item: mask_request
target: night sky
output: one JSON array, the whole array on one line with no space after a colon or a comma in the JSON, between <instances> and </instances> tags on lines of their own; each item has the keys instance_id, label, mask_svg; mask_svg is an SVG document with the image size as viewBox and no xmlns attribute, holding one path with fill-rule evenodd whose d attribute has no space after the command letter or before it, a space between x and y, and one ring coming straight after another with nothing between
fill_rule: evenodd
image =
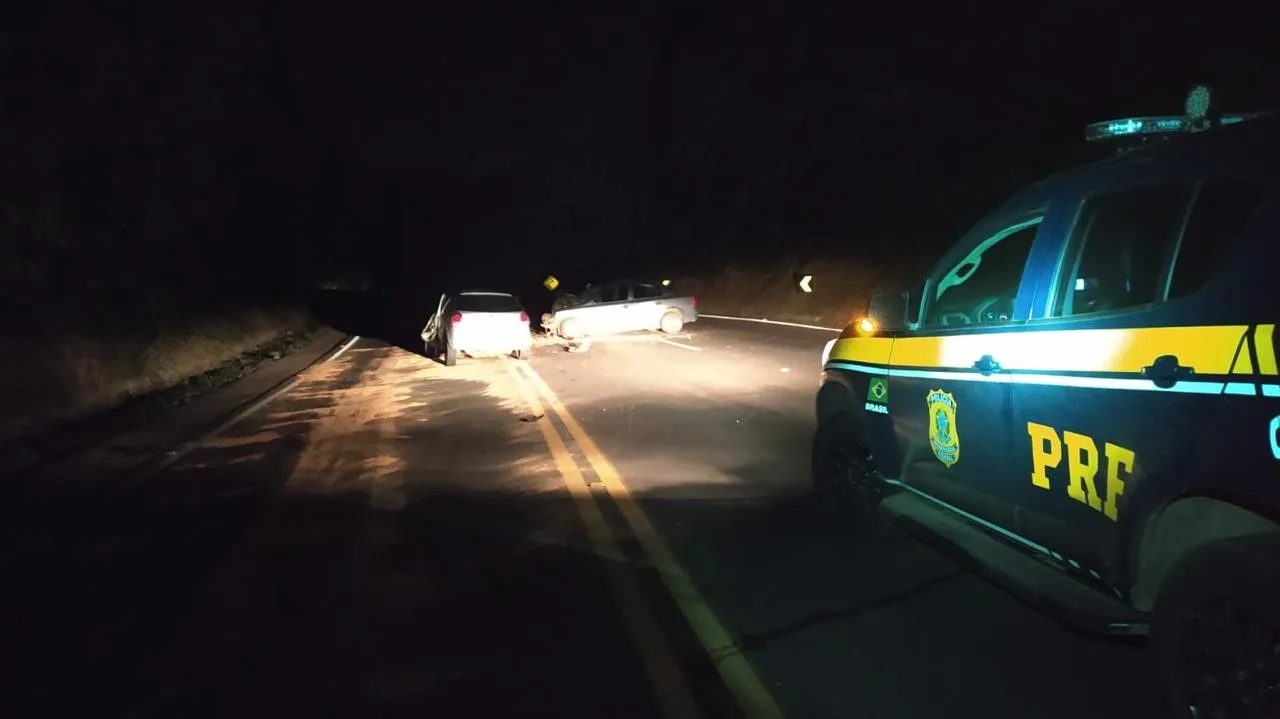
<instances>
[{"instance_id":1,"label":"night sky","mask_svg":"<svg viewBox=\"0 0 1280 719\"><path fill-rule=\"evenodd\" d=\"M1178 112L1191 82L1210 82L1228 110L1280 109L1275 47L1280 14L1263 3L1239 4L1094 2L995 4L617 2L339 4L330 2L66 2L7 4L0 12L0 171L4 208L0 271L8 298L109 297L114 306L251 292L339 275L368 275L387 285L417 282L444 270L474 278L583 274L828 256L891 262L895 254L929 256L1020 183L1096 151L1081 142L1084 123L1116 116Z\"/></svg>"}]
</instances>

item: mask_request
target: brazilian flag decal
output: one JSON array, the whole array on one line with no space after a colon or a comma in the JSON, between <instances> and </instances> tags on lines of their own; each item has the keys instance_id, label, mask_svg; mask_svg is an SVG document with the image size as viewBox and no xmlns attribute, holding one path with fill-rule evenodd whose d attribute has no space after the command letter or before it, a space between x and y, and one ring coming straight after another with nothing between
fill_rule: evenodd
<instances>
[{"instance_id":1,"label":"brazilian flag decal","mask_svg":"<svg viewBox=\"0 0 1280 719\"><path fill-rule=\"evenodd\" d=\"M882 404L888 404L888 388L887 378L881 377L873 377L870 381L867 396L867 401Z\"/></svg>"}]
</instances>

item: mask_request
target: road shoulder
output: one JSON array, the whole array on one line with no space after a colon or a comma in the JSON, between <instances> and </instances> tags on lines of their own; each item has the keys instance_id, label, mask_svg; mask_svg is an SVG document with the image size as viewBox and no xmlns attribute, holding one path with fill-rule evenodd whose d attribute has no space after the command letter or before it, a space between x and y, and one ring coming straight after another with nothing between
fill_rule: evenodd
<instances>
[{"instance_id":1,"label":"road shoulder","mask_svg":"<svg viewBox=\"0 0 1280 719\"><path fill-rule=\"evenodd\" d=\"M190 439L212 430L242 408L264 397L310 366L331 356L347 341L347 335L327 327L320 327L311 334L306 344L276 359L264 361L241 377L227 384L192 396L184 402L122 426L112 426L106 414L80 423L77 429L62 430L70 436L49 438L44 443L49 449L38 454L33 450L24 456L12 456L6 462L12 475L43 483L53 483L92 476L108 481L118 480L144 467Z\"/></svg>"}]
</instances>

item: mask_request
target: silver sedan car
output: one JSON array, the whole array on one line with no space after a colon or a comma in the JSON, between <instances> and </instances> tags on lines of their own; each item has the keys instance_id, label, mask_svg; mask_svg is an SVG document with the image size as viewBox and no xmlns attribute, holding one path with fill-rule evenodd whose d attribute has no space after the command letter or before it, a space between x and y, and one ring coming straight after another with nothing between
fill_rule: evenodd
<instances>
[{"instance_id":1,"label":"silver sedan car","mask_svg":"<svg viewBox=\"0 0 1280 719\"><path fill-rule=\"evenodd\" d=\"M511 355L519 359L527 359L532 347L532 336L529 317L519 299L510 293L491 291L472 290L455 293L442 293L436 310L421 333L426 355L433 360L443 355L445 366L455 366L459 353L475 358Z\"/></svg>"}]
</instances>

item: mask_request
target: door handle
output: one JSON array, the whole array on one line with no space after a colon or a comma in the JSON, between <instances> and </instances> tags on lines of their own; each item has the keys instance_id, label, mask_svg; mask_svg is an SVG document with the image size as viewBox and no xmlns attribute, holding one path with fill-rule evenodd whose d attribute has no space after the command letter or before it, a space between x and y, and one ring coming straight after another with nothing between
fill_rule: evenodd
<instances>
[{"instance_id":1,"label":"door handle","mask_svg":"<svg viewBox=\"0 0 1280 719\"><path fill-rule=\"evenodd\" d=\"M1173 387L1180 381L1189 377L1195 373L1194 368L1180 365L1178 357L1174 355L1163 355L1156 358L1151 365L1142 368L1142 374L1160 388L1165 389Z\"/></svg>"},{"instance_id":2,"label":"door handle","mask_svg":"<svg viewBox=\"0 0 1280 719\"><path fill-rule=\"evenodd\" d=\"M984 376L989 376L994 373L1004 371L999 362L994 359L991 355L985 355L981 358L973 363L973 368L978 370Z\"/></svg>"}]
</instances>

